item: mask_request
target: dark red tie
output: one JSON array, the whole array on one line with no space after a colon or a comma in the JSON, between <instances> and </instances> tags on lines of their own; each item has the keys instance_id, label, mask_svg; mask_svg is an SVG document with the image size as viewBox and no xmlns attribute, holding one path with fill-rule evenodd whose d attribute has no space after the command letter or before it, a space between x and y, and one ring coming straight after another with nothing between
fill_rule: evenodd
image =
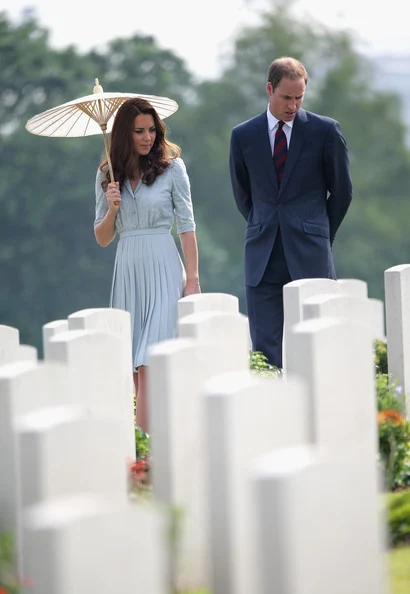
<instances>
[{"instance_id":1,"label":"dark red tie","mask_svg":"<svg viewBox=\"0 0 410 594\"><path fill-rule=\"evenodd\" d=\"M273 156L278 182L279 186L280 185L284 172L288 149L286 136L283 130L284 121L279 121L277 130L275 135L274 150Z\"/></svg>"}]
</instances>

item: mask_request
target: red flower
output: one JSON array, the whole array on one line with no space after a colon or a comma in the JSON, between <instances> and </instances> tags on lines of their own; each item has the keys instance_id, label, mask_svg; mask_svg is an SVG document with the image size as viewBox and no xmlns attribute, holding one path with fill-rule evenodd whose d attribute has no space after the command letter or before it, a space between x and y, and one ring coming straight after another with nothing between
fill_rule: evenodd
<instances>
[{"instance_id":1,"label":"red flower","mask_svg":"<svg viewBox=\"0 0 410 594\"><path fill-rule=\"evenodd\" d=\"M129 464L130 478L133 484L138 487L144 485L149 485L150 481L149 473L151 464L150 463L150 456L144 456Z\"/></svg>"},{"instance_id":2,"label":"red flower","mask_svg":"<svg viewBox=\"0 0 410 594\"><path fill-rule=\"evenodd\" d=\"M139 459L130 466L130 470L133 472L137 472L137 473L142 471L145 472L150 469L149 468L149 463L147 460L143 459Z\"/></svg>"}]
</instances>

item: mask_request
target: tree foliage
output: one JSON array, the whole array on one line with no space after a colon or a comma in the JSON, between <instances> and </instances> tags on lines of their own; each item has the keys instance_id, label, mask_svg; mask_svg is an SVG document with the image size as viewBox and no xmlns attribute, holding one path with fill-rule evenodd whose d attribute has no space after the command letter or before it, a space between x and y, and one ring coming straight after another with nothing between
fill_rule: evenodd
<instances>
[{"instance_id":1,"label":"tree foliage","mask_svg":"<svg viewBox=\"0 0 410 594\"><path fill-rule=\"evenodd\" d=\"M383 298L383 272L388 267L405 263L409 249L407 189L410 181L410 160L397 98L388 91L376 90L372 63L356 51L354 38L346 31L331 31L313 22L301 22L294 17L286 4L261 13L260 24L238 32L230 60L218 79L197 84L182 59L159 47L153 37L136 35L128 39L112 39L104 49L81 53L73 46L58 51L49 45L48 32L31 19L14 25L3 12L0 16L0 170L2 181L0 196L0 322L20 328L22 342L41 346L41 325L83 308L107 306L116 244L103 250L96 244L93 233L95 173L103 152L102 137L63 139L32 136L23 128L27 120L36 113L92 92L96 76L106 91L128 91L169 96L179 101L179 110L167 122L171 139L181 145L191 181L200 253L201 286L204 291L221 291L238 295L243 311L243 239L245 224L236 209L229 180L228 158L230 133L234 125L267 109L266 74L271 60L280 55L294 55L306 64L310 77L303 107L335 118L340 122L350 150L354 190L354 200L334 245L338 276L359 278L368 282L370 296Z\"/></svg>"}]
</instances>

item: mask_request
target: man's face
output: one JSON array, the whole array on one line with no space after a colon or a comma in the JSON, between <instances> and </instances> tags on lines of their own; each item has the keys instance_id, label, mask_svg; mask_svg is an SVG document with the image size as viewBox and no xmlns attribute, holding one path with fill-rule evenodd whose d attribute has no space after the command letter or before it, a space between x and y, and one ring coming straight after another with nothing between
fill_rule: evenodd
<instances>
[{"instance_id":1,"label":"man's face","mask_svg":"<svg viewBox=\"0 0 410 594\"><path fill-rule=\"evenodd\" d=\"M306 85L303 78L295 80L292 80L288 78L283 78L277 87L273 90L270 82L267 83L266 90L269 97L269 107L271 112L276 118L285 122L292 121L302 104Z\"/></svg>"}]
</instances>

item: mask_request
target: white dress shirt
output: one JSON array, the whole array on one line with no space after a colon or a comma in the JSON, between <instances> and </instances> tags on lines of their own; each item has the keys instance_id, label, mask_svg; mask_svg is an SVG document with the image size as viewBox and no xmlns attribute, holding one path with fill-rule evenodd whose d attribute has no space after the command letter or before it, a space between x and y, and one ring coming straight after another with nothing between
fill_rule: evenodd
<instances>
[{"instance_id":1,"label":"white dress shirt","mask_svg":"<svg viewBox=\"0 0 410 594\"><path fill-rule=\"evenodd\" d=\"M273 116L268 107L267 112L268 126L270 143L271 147L271 152L273 156L275 139L275 135L278 128L278 124L279 120L274 116ZM284 123L283 130L286 136L287 140L287 145L289 149L290 141L294 120Z\"/></svg>"}]
</instances>

